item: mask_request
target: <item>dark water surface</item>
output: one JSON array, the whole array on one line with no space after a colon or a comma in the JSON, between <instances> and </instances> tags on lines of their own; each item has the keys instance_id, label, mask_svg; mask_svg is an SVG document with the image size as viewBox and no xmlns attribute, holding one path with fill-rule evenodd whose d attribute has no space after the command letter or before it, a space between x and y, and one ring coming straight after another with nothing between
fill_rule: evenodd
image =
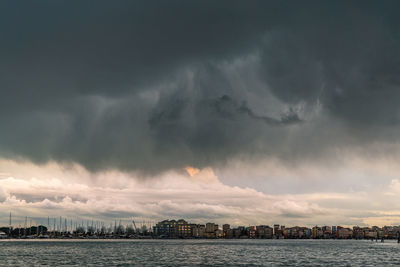
<instances>
[{"instance_id":1,"label":"dark water surface","mask_svg":"<svg viewBox=\"0 0 400 267\"><path fill-rule=\"evenodd\" d=\"M354 240L121 240L61 240L37 240L29 241L16 240L12 241L0 241L0 266L120 266L295 266L400 266L400 245L393 241L377 242Z\"/></svg>"}]
</instances>

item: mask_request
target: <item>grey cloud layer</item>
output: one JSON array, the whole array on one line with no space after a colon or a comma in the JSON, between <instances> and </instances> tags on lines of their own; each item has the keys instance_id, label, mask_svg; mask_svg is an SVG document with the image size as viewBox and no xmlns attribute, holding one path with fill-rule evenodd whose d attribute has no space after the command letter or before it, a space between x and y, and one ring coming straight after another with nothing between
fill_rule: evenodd
<instances>
[{"instance_id":1,"label":"grey cloud layer","mask_svg":"<svg viewBox=\"0 0 400 267\"><path fill-rule=\"evenodd\" d=\"M80 163L89 169L118 168L126 170L157 171L189 165L200 166L217 165L239 155L264 155L288 158L319 157L332 147L364 144L374 141L395 142L400 112L398 107L400 58L399 4L395 1L337 1L333 3L317 1L288 2L276 1L116 1L46 1L28 2L2 1L0 5L0 91L0 155L6 157L24 157L39 163L51 160Z\"/></svg>"}]
</instances>

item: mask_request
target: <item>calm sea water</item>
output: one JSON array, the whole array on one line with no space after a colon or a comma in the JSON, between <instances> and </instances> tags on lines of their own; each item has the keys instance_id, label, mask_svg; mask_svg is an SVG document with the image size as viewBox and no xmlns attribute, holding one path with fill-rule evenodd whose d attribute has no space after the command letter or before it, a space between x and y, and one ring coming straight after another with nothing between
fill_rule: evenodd
<instances>
[{"instance_id":1,"label":"calm sea water","mask_svg":"<svg viewBox=\"0 0 400 267\"><path fill-rule=\"evenodd\" d=\"M59 266L212 266L340 266L400 266L400 245L393 241L378 242L350 240L122 240L86 240L46 241L42 240L24 241L19 240L15 241L0 241L0 266L34 266L38 265Z\"/></svg>"}]
</instances>

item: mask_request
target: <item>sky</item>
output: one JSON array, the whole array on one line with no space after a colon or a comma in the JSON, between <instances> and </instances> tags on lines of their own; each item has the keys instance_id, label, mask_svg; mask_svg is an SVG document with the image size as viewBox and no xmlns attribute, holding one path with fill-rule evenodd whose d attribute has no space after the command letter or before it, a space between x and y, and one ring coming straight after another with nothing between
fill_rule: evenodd
<instances>
[{"instance_id":1,"label":"sky","mask_svg":"<svg viewBox=\"0 0 400 267\"><path fill-rule=\"evenodd\" d=\"M38 223L50 217L64 216L73 219L112 221L119 219L158 220L183 218L189 221L227 223L234 225L266 224L305 225L400 225L400 138L400 25L398 1L310 1L196 1L123 1L64 1L60 0L18 1L0 1L0 224L8 224L9 211L13 213L15 223L23 222L26 215Z\"/></svg>"}]
</instances>

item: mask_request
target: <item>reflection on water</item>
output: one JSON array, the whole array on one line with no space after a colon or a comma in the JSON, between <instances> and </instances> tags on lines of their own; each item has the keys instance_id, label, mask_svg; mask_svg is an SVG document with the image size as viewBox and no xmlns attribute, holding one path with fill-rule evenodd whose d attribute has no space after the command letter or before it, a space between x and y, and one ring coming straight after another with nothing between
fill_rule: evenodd
<instances>
[{"instance_id":1,"label":"reflection on water","mask_svg":"<svg viewBox=\"0 0 400 267\"><path fill-rule=\"evenodd\" d=\"M400 244L394 241L385 241L385 243L356 240L128 240L124 241L118 240L86 240L78 241L74 240L58 241L39 240L27 241L0 241L0 266L30 266L35 265L64 266L119 266L123 265L152 266L200 266L253 265L286 266L290 265L335 266L341 265L354 266L378 266L389 265L398 266L400 262Z\"/></svg>"}]
</instances>

